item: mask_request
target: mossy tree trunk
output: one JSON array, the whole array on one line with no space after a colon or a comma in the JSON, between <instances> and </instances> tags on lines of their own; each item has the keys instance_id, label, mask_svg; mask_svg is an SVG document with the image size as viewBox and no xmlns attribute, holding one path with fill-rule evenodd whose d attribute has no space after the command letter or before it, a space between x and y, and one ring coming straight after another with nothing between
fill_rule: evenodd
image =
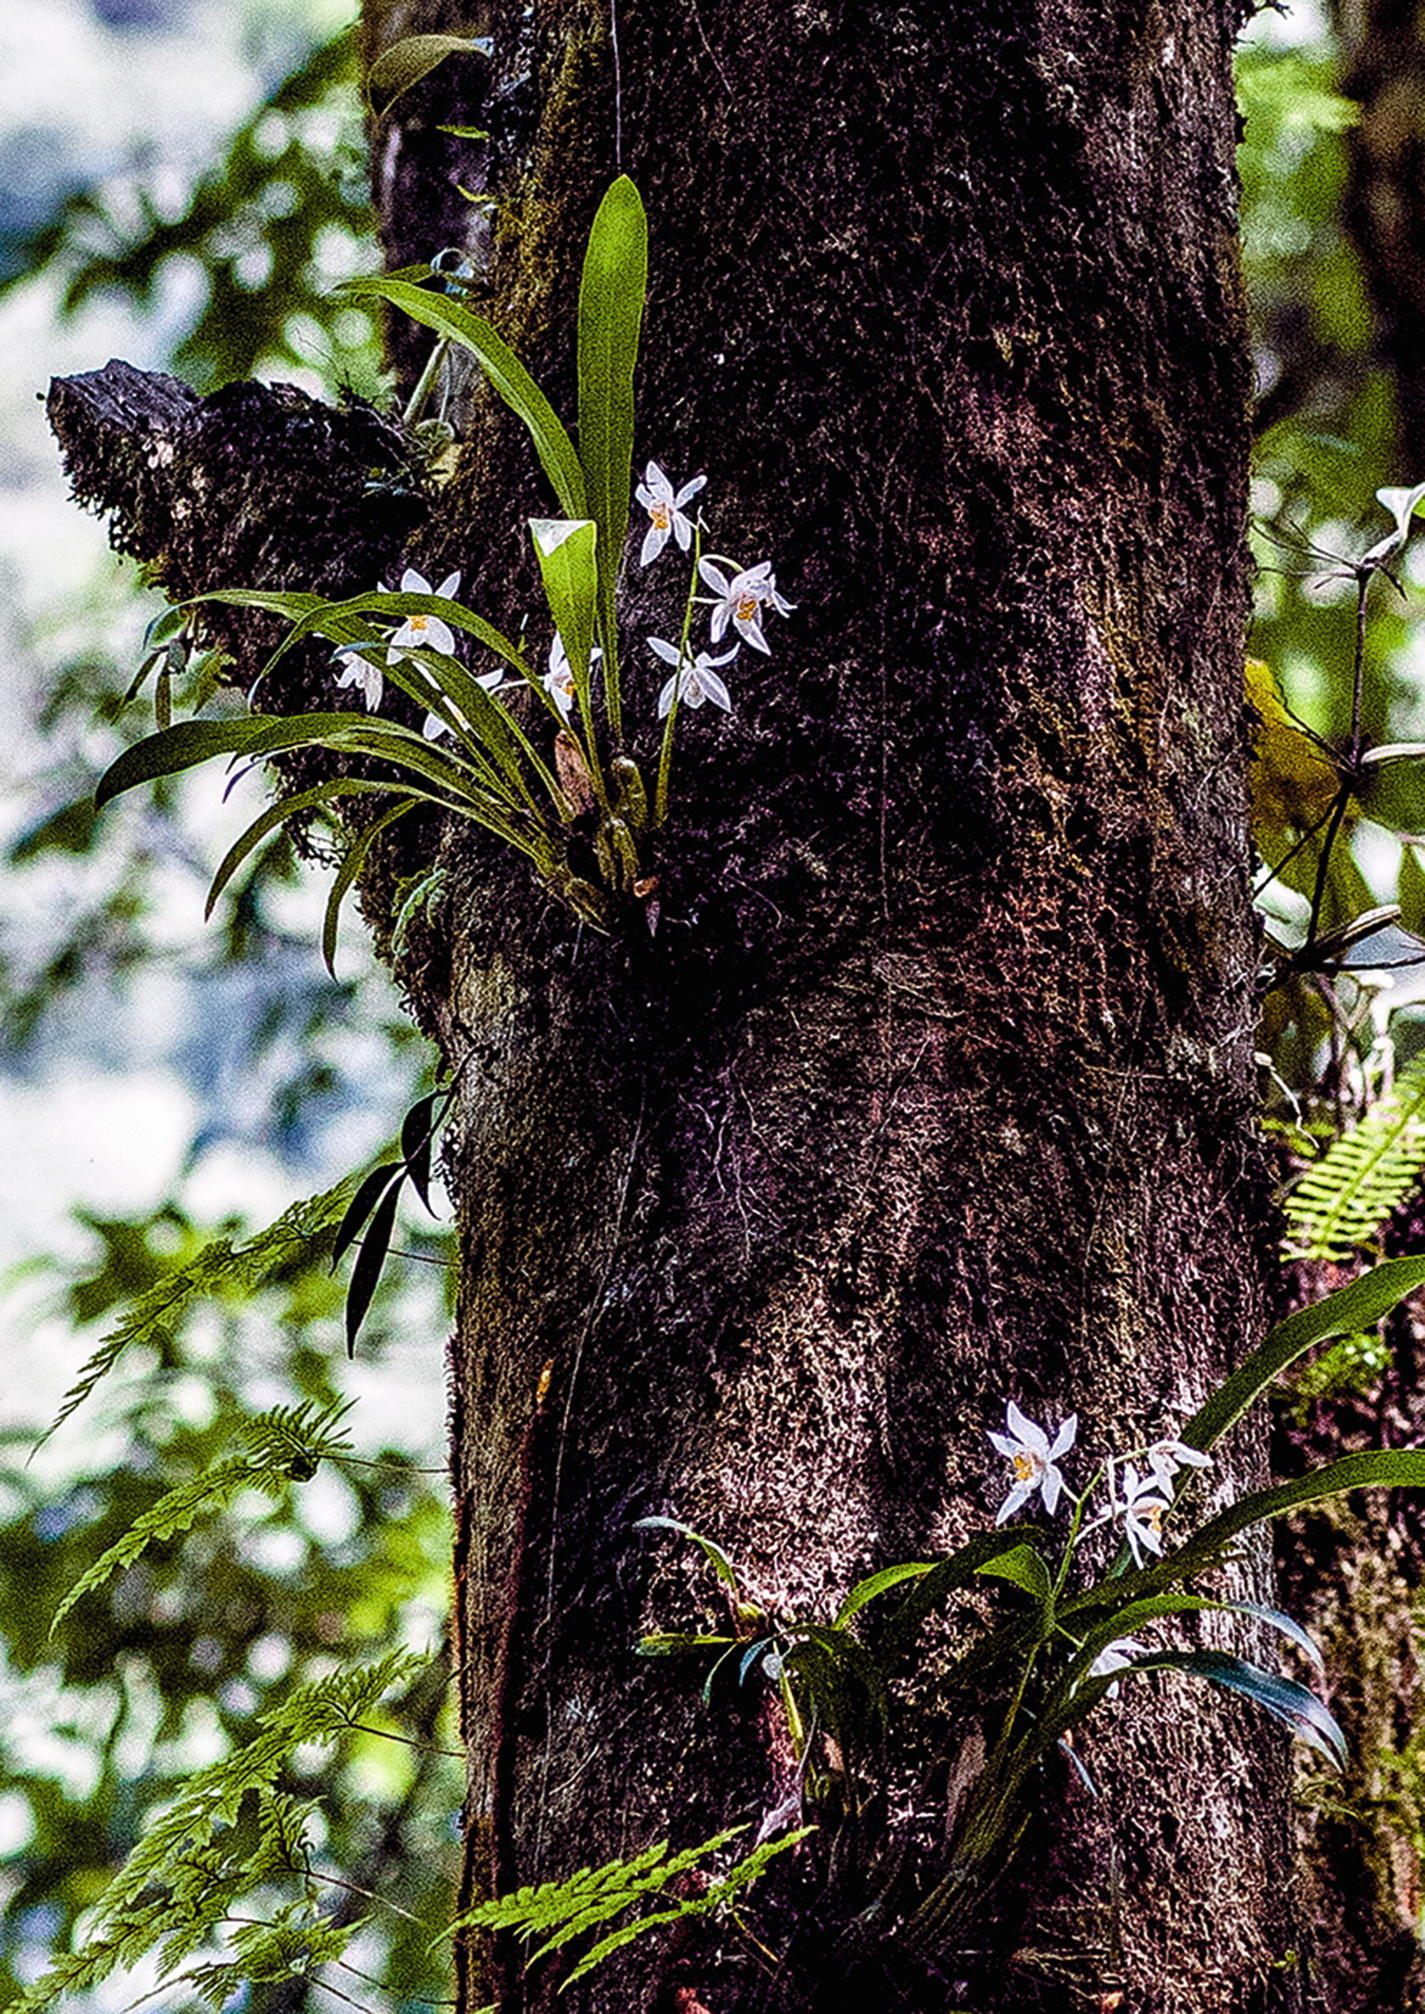
<instances>
[{"instance_id":1,"label":"mossy tree trunk","mask_svg":"<svg viewBox=\"0 0 1425 2014\"><path fill-rule=\"evenodd\" d=\"M1247 371L1235 232L1230 54L1237 10L1216 0L929 0L876 12L766 0L540 2L492 9L493 58L449 61L376 133L375 172L393 258L484 238L447 200L450 173L495 201L489 310L567 410L578 255L598 194L621 165L645 194L654 242L637 445L678 480L705 471L711 542L746 565L769 559L796 612L726 670L736 710L685 715L659 875L659 931L583 932L516 865L462 830L425 836L447 871L443 906L411 932L399 969L416 1014L464 1071L450 1178L459 1209L463 1292L451 1363L461 1709L470 1758L466 1900L671 1838L681 1846L785 1806L796 1772L776 1714L753 1685L698 1702L698 1675L632 1655L638 1633L718 1612L697 1557L636 1521L670 1515L721 1542L764 1608L824 1620L861 1574L943 1550L991 1521L1005 1483L984 1435L1012 1396L1034 1417L1083 1416L1076 1470L1181 1420L1262 1331L1270 1260L1252 1077L1256 940L1248 901L1242 682ZM726 1924L614 1963L556 2002L572 2011L899 2006L1259 2014L1307 2006L1310 1952L1294 1916L1285 1740L1263 1723L1154 1680L1101 1714L1081 1744L1098 1796L1065 1764L1043 1776L1030 1868L948 1946L912 1955L896 1922L937 1874L976 1730L941 1725L930 1684L907 1688L861 1830L835 1825L767 1882L763 1922L777 1965ZM158 455L151 415L131 475L151 521L124 536L190 594L247 556L253 583L358 588L406 554L430 576L459 564L472 605L511 622L538 605L522 521L549 508L518 428L477 398L459 469L422 529L365 521L302 578L314 496L351 501L352 426L251 395L249 456L239 467L217 416L180 409L176 453ZM461 1954L461 2007L553 2008L559 1974L474 1945ZM113 508L112 454L95 448L99 395L56 401L78 488ZM669 634L681 594L673 559L625 577L630 634ZM466 25L435 0L369 10L368 53L401 33ZM662 667L630 650L630 746L650 760ZM1216 1491L1261 1479L1262 1448L1246 1431L1224 1448ZM194 525L265 511L261 534L209 554ZM256 496L249 472L299 430L290 483ZM384 941L388 889L430 852L379 867L366 906ZM307 705L325 670L315 657L282 696ZM452 160L450 123L492 133ZM153 485L183 502L159 537ZM1259 1558L1235 1569L1238 1589L1266 1590ZM404 334L395 355L409 383L423 351Z\"/></svg>"}]
</instances>

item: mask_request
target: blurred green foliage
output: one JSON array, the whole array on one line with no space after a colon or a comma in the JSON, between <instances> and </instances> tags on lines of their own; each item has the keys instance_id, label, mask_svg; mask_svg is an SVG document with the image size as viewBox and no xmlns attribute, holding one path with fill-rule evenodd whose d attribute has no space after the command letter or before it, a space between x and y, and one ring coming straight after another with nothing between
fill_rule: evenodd
<instances>
[{"instance_id":1,"label":"blurred green foliage","mask_svg":"<svg viewBox=\"0 0 1425 2014\"><path fill-rule=\"evenodd\" d=\"M95 294L110 288L146 307L179 277L200 303L172 358L173 369L201 390L253 375L271 377L300 366L315 372L331 390L343 385L374 397L382 386L379 332L373 312L353 302L333 305L333 285L371 266L373 227L367 192L354 28L313 50L229 141L219 161L192 187L183 206L170 215L140 175L68 194L29 238L29 268L9 274L0 291L43 269L63 276L61 312L70 316Z\"/></svg>"}]
</instances>

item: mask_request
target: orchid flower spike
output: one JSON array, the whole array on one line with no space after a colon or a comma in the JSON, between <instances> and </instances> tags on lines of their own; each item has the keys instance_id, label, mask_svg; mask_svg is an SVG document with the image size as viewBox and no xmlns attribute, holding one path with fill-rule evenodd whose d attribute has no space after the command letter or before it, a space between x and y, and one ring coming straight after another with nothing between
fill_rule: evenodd
<instances>
[{"instance_id":1,"label":"orchid flower spike","mask_svg":"<svg viewBox=\"0 0 1425 2014\"><path fill-rule=\"evenodd\" d=\"M387 664L397 663L404 649L426 648L450 654L454 651L454 636L448 625L439 617L420 612L407 616L389 640ZM461 576L459 569L449 575L434 590L423 575L413 569L407 569L401 578L400 591L404 593L436 594L443 598L453 598L459 587Z\"/></svg>"},{"instance_id":2,"label":"orchid flower spike","mask_svg":"<svg viewBox=\"0 0 1425 2014\"><path fill-rule=\"evenodd\" d=\"M1130 1667L1141 1657L1152 1655L1147 1646L1130 1637L1115 1638L1103 1648L1089 1666L1086 1676L1090 1678L1102 1677ZM1106 1688L1104 1697L1114 1699L1121 1689L1117 1679Z\"/></svg>"},{"instance_id":3,"label":"orchid flower spike","mask_svg":"<svg viewBox=\"0 0 1425 2014\"><path fill-rule=\"evenodd\" d=\"M1077 1429L1077 1415L1071 1414L1061 1425L1051 1446L1045 1430L1029 1420L1011 1400L1006 1409L1007 1434L988 1433L994 1449L1011 1462L1014 1482L995 1519L998 1526L1020 1510L1037 1488L1041 1493L1046 1513L1053 1515L1065 1484L1057 1463L1073 1446Z\"/></svg>"},{"instance_id":4,"label":"orchid flower spike","mask_svg":"<svg viewBox=\"0 0 1425 2014\"><path fill-rule=\"evenodd\" d=\"M694 526L682 507L706 485L706 476L699 474L675 493L672 483L657 464L650 461L646 468L644 481L635 491L637 501L648 511L650 522L640 553L640 564L646 566L661 553L670 536L674 536L681 550L688 551Z\"/></svg>"},{"instance_id":5,"label":"orchid flower spike","mask_svg":"<svg viewBox=\"0 0 1425 2014\"><path fill-rule=\"evenodd\" d=\"M381 666L368 660L359 648L347 647L335 652L335 662L343 667L337 681L339 687L354 687L360 692L368 711L375 711L380 704L384 687L384 676Z\"/></svg>"},{"instance_id":6,"label":"orchid flower spike","mask_svg":"<svg viewBox=\"0 0 1425 2014\"><path fill-rule=\"evenodd\" d=\"M714 643L721 641L730 621L741 638L766 655L771 653L761 630L761 610L768 605L782 615L790 614L795 607L777 593L771 562L764 562L736 573L730 578L710 559L704 558L698 563L702 578L714 591L715 599L710 615L711 638Z\"/></svg>"},{"instance_id":7,"label":"orchid flower spike","mask_svg":"<svg viewBox=\"0 0 1425 2014\"><path fill-rule=\"evenodd\" d=\"M1187 1468L1201 1469L1212 1466L1211 1456L1174 1438L1166 1437L1151 1445L1146 1452L1146 1459L1150 1470L1165 1494L1170 1495L1174 1478L1180 1469Z\"/></svg>"},{"instance_id":8,"label":"orchid flower spike","mask_svg":"<svg viewBox=\"0 0 1425 2014\"><path fill-rule=\"evenodd\" d=\"M1413 517L1425 494L1425 482L1409 488L1397 487L1384 487L1376 491L1376 499L1395 520L1394 530L1371 547L1362 557L1360 566L1383 566L1402 550L1409 536Z\"/></svg>"},{"instance_id":9,"label":"orchid flower spike","mask_svg":"<svg viewBox=\"0 0 1425 2014\"><path fill-rule=\"evenodd\" d=\"M726 686L715 669L732 661L738 653L738 644L724 655L714 658L702 651L692 658L680 655L676 647L659 638L650 636L647 640L650 648L666 663L675 667L674 676L667 681L660 695L658 711L659 719L666 718L673 706L675 694L680 702L696 710L707 700L726 711L732 711L732 702Z\"/></svg>"},{"instance_id":10,"label":"orchid flower spike","mask_svg":"<svg viewBox=\"0 0 1425 2014\"><path fill-rule=\"evenodd\" d=\"M1145 1550L1161 1557L1163 1552L1162 1517L1171 1506L1164 1494L1164 1485L1155 1473L1149 1473L1140 1480L1135 1467L1130 1462L1123 1465L1124 1501L1121 1508L1125 1523L1125 1536L1136 1567L1142 1567Z\"/></svg>"}]
</instances>

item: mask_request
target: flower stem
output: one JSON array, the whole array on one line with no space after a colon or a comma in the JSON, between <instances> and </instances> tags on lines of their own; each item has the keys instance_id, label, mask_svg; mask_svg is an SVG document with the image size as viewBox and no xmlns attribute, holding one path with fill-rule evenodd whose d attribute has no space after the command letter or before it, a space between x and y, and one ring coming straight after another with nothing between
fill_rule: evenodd
<instances>
[{"instance_id":1,"label":"flower stem","mask_svg":"<svg viewBox=\"0 0 1425 2014\"><path fill-rule=\"evenodd\" d=\"M678 661L675 667L672 701L666 722L662 741L651 824L655 830L663 824L667 814L674 726L679 708L684 665L687 661L701 554L701 517L694 523L689 584L678 647Z\"/></svg>"}]
</instances>

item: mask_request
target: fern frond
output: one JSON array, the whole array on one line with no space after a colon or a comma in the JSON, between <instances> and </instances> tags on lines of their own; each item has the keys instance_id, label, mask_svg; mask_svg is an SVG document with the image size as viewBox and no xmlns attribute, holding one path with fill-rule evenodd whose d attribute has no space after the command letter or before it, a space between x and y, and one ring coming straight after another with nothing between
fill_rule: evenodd
<instances>
[{"instance_id":1,"label":"fern frond","mask_svg":"<svg viewBox=\"0 0 1425 2014\"><path fill-rule=\"evenodd\" d=\"M236 1437L247 1445L248 1453L220 1462L172 1489L151 1506L87 1568L58 1604L49 1629L52 1636L81 1598L103 1585L113 1574L133 1564L149 1545L190 1530L200 1517L222 1513L249 1487L279 1497L289 1482L311 1480L322 1459L346 1453L350 1440L335 1429L352 1402L333 1404L321 1409L306 1401L299 1406L277 1408L242 1422Z\"/></svg>"},{"instance_id":2,"label":"fern frond","mask_svg":"<svg viewBox=\"0 0 1425 2014\"><path fill-rule=\"evenodd\" d=\"M561 1991L589 1973L615 1951L647 1931L684 1917L711 1915L724 1906L732 1896L760 1877L774 1857L798 1844L817 1828L804 1826L758 1846L724 1877L700 1896L680 1899L674 1906L622 1926L594 1944L562 1984Z\"/></svg>"},{"instance_id":3,"label":"fern frond","mask_svg":"<svg viewBox=\"0 0 1425 2014\"><path fill-rule=\"evenodd\" d=\"M661 1893L747 1829L738 1825L669 1858L669 1841L659 1841L632 1858L612 1861L597 1868L584 1867L563 1881L535 1884L478 1906L454 1921L442 1935L449 1936L469 1927L509 1931L525 1943L543 1939L528 1961L531 1965L587 1931ZM813 1828L803 1828L755 1848L726 1876L695 1897L680 1897L672 1907L637 1918L605 1936L586 1953L564 1984L569 1985L635 1938L683 1916L711 1914L739 1889L758 1878L775 1855L799 1843Z\"/></svg>"},{"instance_id":4,"label":"fern frond","mask_svg":"<svg viewBox=\"0 0 1425 2014\"><path fill-rule=\"evenodd\" d=\"M1288 1232L1283 1248L1285 1258L1338 1261L1350 1258L1359 1247L1377 1241L1394 1210L1412 1194L1425 1172L1425 1058L1418 1058L1401 1071L1392 1089L1334 1141L1320 1160L1305 1171L1283 1202Z\"/></svg>"},{"instance_id":5,"label":"fern frond","mask_svg":"<svg viewBox=\"0 0 1425 2014\"><path fill-rule=\"evenodd\" d=\"M86 1400L130 1345L167 1340L178 1331L194 1303L209 1298L250 1294L278 1282L297 1263L328 1256L354 1182L348 1178L329 1191L293 1204L280 1218L247 1243L236 1247L226 1238L208 1244L189 1262L137 1298L85 1363L37 1447L43 1445Z\"/></svg>"},{"instance_id":6,"label":"fern frond","mask_svg":"<svg viewBox=\"0 0 1425 2014\"><path fill-rule=\"evenodd\" d=\"M319 1806L280 1793L275 1787L295 1748L309 1742L332 1743L372 1710L386 1693L425 1667L429 1659L399 1650L367 1666L343 1670L296 1688L261 1717L262 1733L235 1753L193 1774L170 1805L146 1818L142 1837L100 1899L81 1948L59 1958L17 2003L16 2014L41 2014L156 1952L165 1972L182 1963L225 1926L237 1899L278 1878L299 1875L309 1851L311 1821ZM315 1916L300 1918L309 1949L316 1950Z\"/></svg>"}]
</instances>

